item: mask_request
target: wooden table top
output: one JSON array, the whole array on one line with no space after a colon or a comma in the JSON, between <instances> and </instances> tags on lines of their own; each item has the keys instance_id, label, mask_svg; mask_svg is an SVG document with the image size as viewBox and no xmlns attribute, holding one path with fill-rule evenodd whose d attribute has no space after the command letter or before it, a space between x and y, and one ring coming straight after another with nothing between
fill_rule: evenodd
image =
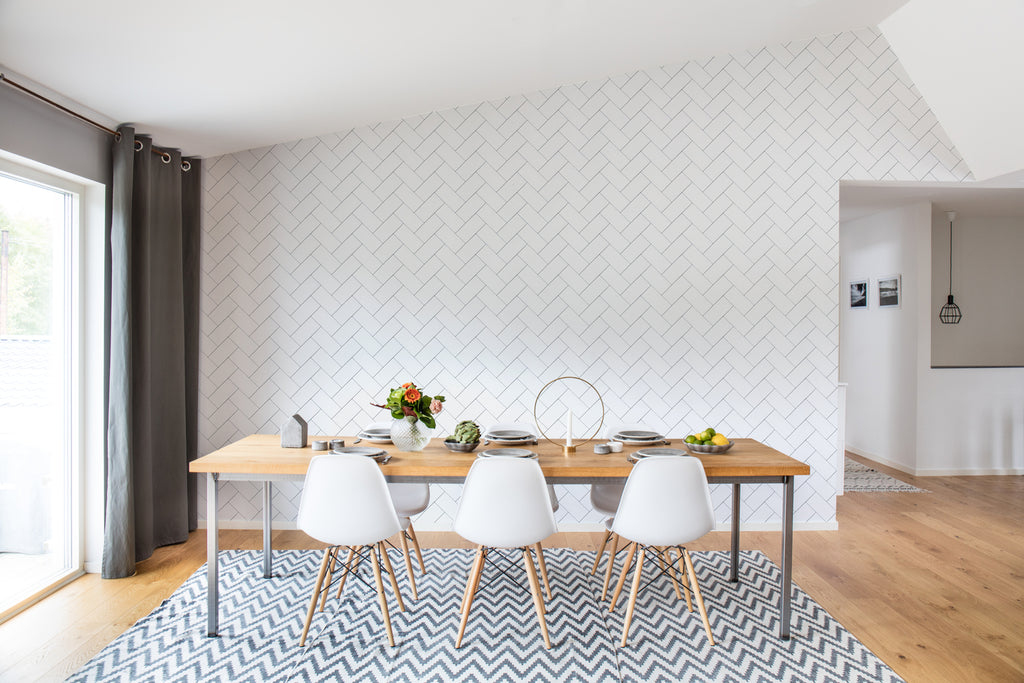
<instances>
[{"instance_id":1,"label":"wooden table top","mask_svg":"<svg viewBox=\"0 0 1024 683\"><path fill-rule=\"evenodd\" d=\"M326 452L313 452L310 446L303 448L281 448L279 434L248 436L191 462L189 471L199 473L294 475L304 475L312 457ZM740 477L809 475L810 466L752 439L738 438L728 453L717 455L698 454L708 477ZM526 447L539 454L539 464L547 478L626 478L632 467L625 455L642 447L624 446L623 453L593 454L593 441L580 446L574 455L564 456L560 447L542 439L538 445ZM443 439L435 438L423 451L414 453L398 451L392 445L380 445L392 455L389 462L380 467L385 475L404 477L464 477L479 451L501 446L479 446L474 453L452 453L443 446ZM355 437L314 437L309 441L342 438L350 446ZM684 448L680 439L671 438L671 447Z\"/></svg>"}]
</instances>

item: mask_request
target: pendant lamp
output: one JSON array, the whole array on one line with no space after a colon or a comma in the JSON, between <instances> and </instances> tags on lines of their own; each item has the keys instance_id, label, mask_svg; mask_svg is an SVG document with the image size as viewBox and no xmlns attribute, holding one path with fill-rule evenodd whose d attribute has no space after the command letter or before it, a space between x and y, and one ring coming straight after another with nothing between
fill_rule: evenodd
<instances>
[{"instance_id":1,"label":"pendant lamp","mask_svg":"<svg viewBox=\"0 0 1024 683\"><path fill-rule=\"evenodd\" d=\"M961 321L962 315L960 308L954 302L954 297L952 294L952 234L953 222L955 218L955 212L947 212L950 225L950 245L949 268L949 292L946 304L942 306L939 316L940 320L943 324L957 324Z\"/></svg>"}]
</instances>

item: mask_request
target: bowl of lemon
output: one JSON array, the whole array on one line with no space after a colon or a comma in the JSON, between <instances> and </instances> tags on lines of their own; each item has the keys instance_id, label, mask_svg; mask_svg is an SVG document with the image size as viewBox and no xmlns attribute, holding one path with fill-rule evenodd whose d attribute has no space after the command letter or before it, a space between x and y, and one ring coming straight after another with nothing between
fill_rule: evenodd
<instances>
[{"instance_id":1,"label":"bowl of lemon","mask_svg":"<svg viewBox=\"0 0 1024 683\"><path fill-rule=\"evenodd\" d=\"M727 452L735 443L714 429L709 427L702 432L689 435L683 440L687 449L694 453L709 454L719 454Z\"/></svg>"}]
</instances>

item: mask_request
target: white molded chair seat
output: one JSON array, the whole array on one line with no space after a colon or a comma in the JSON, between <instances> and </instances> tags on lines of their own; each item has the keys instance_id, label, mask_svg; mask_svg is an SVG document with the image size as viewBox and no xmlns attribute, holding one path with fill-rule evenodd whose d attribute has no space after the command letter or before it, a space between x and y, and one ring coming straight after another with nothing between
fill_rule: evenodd
<instances>
[{"instance_id":1,"label":"white molded chair seat","mask_svg":"<svg viewBox=\"0 0 1024 683\"><path fill-rule=\"evenodd\" d=\"M400 609L404 612L404 605L383 541L402 529L383 475L376 461L362 455L317 455L310 462L303 486L297 520L297 527L320 542L328 544L318 574L300 641L300 647L304 645L318 600L323 609L341 546L348 546L349 554L342 581L352 569L353 556L367 547L377 587L378 598L390 645L395 646L381 575L382 566L387 574ZM325 574L328 582L324 587Z\"/></svg>"},{"instance_id":2,"label":"white molded chair seat","mask_svg":"<svg viewBox=\"0 0 1024 683\"><path fill-rule=\"evenodd\" d=\"M645 554L653 553L675 584L676 578L668 548L676 548L679 554L679 567L685 587L686 574L691 585L685 589L688 603L691 589L695 597L709 641L715 644L692 562L685 544L703 536L715 527L714 512L706 476L699 458L684 456L661 456L642 459L635 464L627 481L612 527L614 532L632 544L609 609L613 611L635 553L639 552L620 645L625 646L639 588Z\"/></svg>"},{"instance_id":3,"label":"white molded chair seat","mask_svg":"<svg viewBox=\"0 0 1024 683\"><path fill-rule=\"evenodd\" d=\"M468 578L461 611L461 619L455 647L460 647L489 548L521 548L537 615L546 647L551 648L545 620L543 600L530 550L535 549L549 600L551 596L540 542L557 530L544 477L537 461L531 459L495 457L476 459L467 475L453 526L455 532L478 546L472 569Z\"/></svg>"}]
</instances>

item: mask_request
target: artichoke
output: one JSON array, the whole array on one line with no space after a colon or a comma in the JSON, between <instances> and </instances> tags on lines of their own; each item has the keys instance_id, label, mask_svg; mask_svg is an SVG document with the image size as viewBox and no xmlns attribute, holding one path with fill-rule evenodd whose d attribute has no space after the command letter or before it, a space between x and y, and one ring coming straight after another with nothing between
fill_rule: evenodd
<instances>
[{"instance_id":1,"label":"artichoke","mask_svg":"<svg viewBox=\"0 0 1024 683\"><path fill-rule=\"evenodd\" d=\"M467 420L458 423L453 434L447 438L448 441L468 444L478 442L480 438L480 428L475 422Z\"/></svg>"}]
</instances>

